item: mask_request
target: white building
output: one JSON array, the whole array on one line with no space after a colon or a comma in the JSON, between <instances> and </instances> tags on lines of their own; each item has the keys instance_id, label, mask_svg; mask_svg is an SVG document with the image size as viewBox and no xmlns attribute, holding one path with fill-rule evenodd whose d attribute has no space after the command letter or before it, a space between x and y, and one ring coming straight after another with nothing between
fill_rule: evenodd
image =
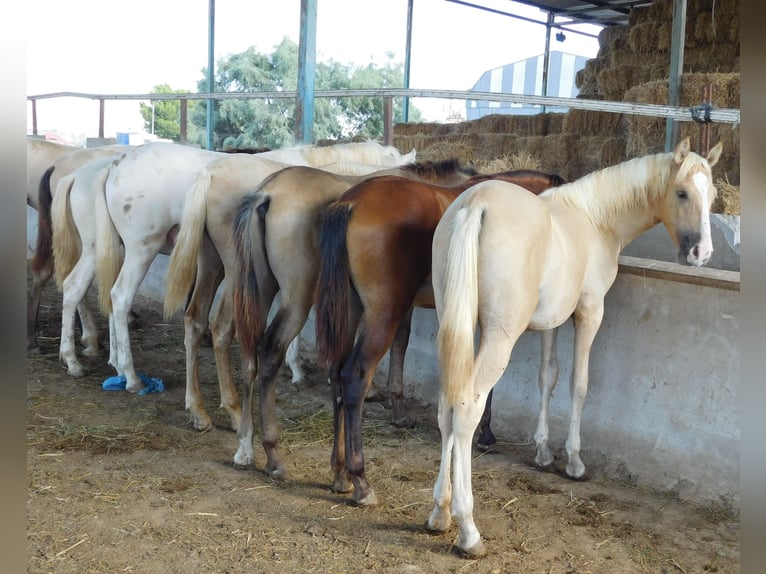
<instances>
[{"instance_id":1,"label":"white building","mask_svg":"<svg viewBox=\"0 0 766 574\"><path fill-rule=\"evenodd\" d=\"M543 94L543 54L486 71L471 89L473 91L527 95L545 95L555 97L576 97L579 91L575 84L576 72L583 68L589 58L559 51L551 51L549 55L549 64L547 94ZM541 106L507 102L494 102L483 100L466 100L466 120L474 120L490 114L508 114L527 115L536 114L541 111ZM546 112L566 112L568 108L547 106Z\"/></svg>"}]
</instances>

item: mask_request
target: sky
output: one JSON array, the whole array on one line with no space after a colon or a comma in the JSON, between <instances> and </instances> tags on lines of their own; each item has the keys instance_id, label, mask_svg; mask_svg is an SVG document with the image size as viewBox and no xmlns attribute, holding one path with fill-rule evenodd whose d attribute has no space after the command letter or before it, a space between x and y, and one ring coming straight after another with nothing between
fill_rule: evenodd
<instances>
[{"instance_id":1,"label":"sky","mask_svg":"<svg viewBox=\"0 0 766 574\"><path fill-rule=\"evenodd\" d=\"M33 0L27 3L26 87L28 96L64 91L107 94L150 93L157 84L195 91L208 60L208 0L134 0L119 2L104 0ZM410 89L469 90L485 71L544 53L546 27L444 0L414 0L410 64ZM332 59L345 64L383 63L388 53L404 64L408 0L317 0L316 61ZM214 61L254 46L261 53L271 53L285 36L299 43L300 0L217 0L215 4ZM92 137L98 136L99 101L69 97L37 101L38 130ZM112 138L117 131L135 131L144 128L137 101L105 101L105 136ZM409 104L421 110L426 121L443 121L451 111L464 111L464 101L415 98ZM589 57L597 55L598 40L568 32L564 43L551 39L551 49ZM473 3L543 21L547 15L538 9L506 0L468 0ZM600 28L580 25L577 29L596 35ZM31 104L27 103L27 127L32 132Z\"/></svg>"}]
</instances>

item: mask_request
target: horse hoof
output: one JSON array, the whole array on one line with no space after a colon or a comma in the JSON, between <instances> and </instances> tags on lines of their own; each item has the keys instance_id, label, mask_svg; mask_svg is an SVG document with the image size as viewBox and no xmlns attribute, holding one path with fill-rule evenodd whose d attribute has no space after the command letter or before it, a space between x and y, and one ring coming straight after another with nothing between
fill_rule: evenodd
<instances>
[{"instance_id":1,"label":"horse hoof","mask_svg":"<svg viewBox=\"0 0 766 574\"><path fill-rule=\"evenodd\" d=\"M414 428L416 425L415 421L407 415L404 415L399 417L392 417L392 421L393 425L399 428Z\"/></svg>"},{"instance_id":2,"label":"horse hoof","mask_svg":"<svg viewBox=\"0 0 766 574\"><path fill-rule=\"evenodd\" d=\"M488 554L485 546L480 539L476 544L468 548L455 547L457 551L463 558L474 559L479 559L484 557Z\"/></svg>"},{"instance_id":3,"label":"horse hoof","mask_svg":"<svg viewBox=\"0 0 766 574\"><path fill-rule=\"evenodd\" d=\"M279 481L285 480L287 477L287 471L283 467L279 467L274 469L266 469L266 473L271 479Z\"/></svg>"},{"instance_id":4,"label":"horse hoof","mask_svg":"<svg viewBox=\"0 0 766 574\"><path fill-rule=\"evenodd\" d=\"M424 524L426 531L432 534L438 534L443 533L449 530L451 526L451 518L433 519L433 517L429 517Z\"/></svg>"},{"instance_id":5,"label":"horse hoof","mask_svg":"<svg viewBox=\"0 0 766 574\"><path fill-rule=\"evenodd\" d=\"M94 358L99 356L99 351L98 347L86 347L81 353L85 356Z\"/></svg>"},{"instance_id":6,"label":"horse hoof","mask_svg":"<svg viewBox=\"0 0 766 574\"><path fill-rule=\"evenodd\" d=\"M214 429L214 426L209 418L198 418L194 417L193 424L194 429L198 431L203 432L209 431Z\"/></svg>"},{"instance_id":7,"label":"horse hoof","mask_svg":"<svg viewBox=\"0 0 766 574\"><path fill-rule=\"evenodd\" d=\"M354 501L357 505L362 506L373 506L378 504L378 499L373 490L370 490L367 494L363 496L358 498L355 495Z\"/></svg>"}]
</instances>

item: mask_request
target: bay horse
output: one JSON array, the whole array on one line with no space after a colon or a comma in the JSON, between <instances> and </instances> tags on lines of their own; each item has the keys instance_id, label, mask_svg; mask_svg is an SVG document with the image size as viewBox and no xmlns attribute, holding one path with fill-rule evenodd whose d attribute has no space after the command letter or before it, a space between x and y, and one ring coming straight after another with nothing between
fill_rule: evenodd
<instances>
[{"instance_id":1,"label":"bay horse","mask_svg":"<svg viewBox=\"0 0 766 574\"><path fill-rule=\"evenodd\" d=\"M588 384L588 364L591 347L604 315L604 298L617 276L619 252L632 240L661 221L679 250L679 260L694 266L704 265L711 255L710 208L716 195L711 169L721 157L721 141L704 157L692 152L687 137L670 152L639 157L591 173L575 181L534 196L518 186L498 181L483 182L465 191L448 209L436 229L433 242L433 286L439 326L437 337L441 382L438 419L442 440L440 471L433 491L434 507L425 525L429 531L446 531L453 515L458 525L457 550L471 558L483 557L487 552L474 521L471 481L471 438L480 417L485 398L504 372L517 339L527 330L541 331L542 349L539 381L542 399L535 439L537 447L536 463L542 467L554 462L548 447L548 400L557 380L556 335L559 326L572 316L575 334L571 386L572 408L566 448L568 454L567 475L578 480L586 471L580 456L580 422ZM473 346L477 326L480 332L477 349Z\"/></svg>"},{"instance_id":2,"label":"bay horse","mask_svg":"<svg viewBox=\"0 0 766 574\"><path fill-rule=\"evenodd\" d=\"M330 203L362 178L343 177L323 170L304 167L290 167L267 178L255 192L245 196L236 215L234 237L236 261L234 265L233 303L237 311L236 326L243 358L244 383L242 405L242 421L238 430L239 447L234 457L235 466L250 466L253 462L253 434L252 403L256 374L260 400L261 443L268 457L264 471L276 479L286 475L279 456L279 424L276 416L275 389L276 375L285 355L285 350L298 335L305 323L312 305L319 265L319 232L323 211ZM475 169L462 166L455 160L446 160L442 162L420 162L380 173L392 173L409 178L448 183L463 181L475 173ZM272 319L268 321L268 314L278 292L279 302Z\"/></svg>"},{"instance_id":3,"label":"bay horse","mask_svg":"<svg viewBox=\"0 0 766 574\"><path fill-rule=\"evenodd\" d=\"M415 426L404 409L402 387L404 356L408 344L413 307L434 308L431 281L431 244L434 231L446 208L466 189L483 181L498 180L515 183L536 194L565 182L559 175L529 170L513 170L501 173L477 175L456 186L445 187L389 176L367 179L347 191L326 210L320 236L320 271L316 291L316 338L320 362L327 370L331 382L335 437L331 462L334 478L333 490L347 493L353 485L353 500L360 505L377 504L377 498L365 475L361 423L363 402L380 361L390 347L392 358L388 383L400 392L391 395L394 419L404 426ZM478 444L486 449L496 441L489 427L492 398L488 395Z\"/></svg>"},{"instance_id":4,"label":"bay horse","mask_svg":"<svg viewBox=\"0 0 766 574\"><path fill-rule=\"evenodd\" d=\"M31 262L32 280L32 293L27 304L27 350L33 352L38 351L37 338L37 319L43 289L53 275L52 230L51 225L51 208L52 196L62 178L83 164L95 158L116 155L128 147L120 145L103 146L94 148L81 148L27 138L28 177L27 204L37 209L38 225L35 253ZM87 304L83 303L78 309L83 327L83 339L89 351L93 351L91 343L97 341L95 331L95 320Z\"/></svg>"},{"instance_id":5,"label":"bay horse","mask_svg":"<svg viewBox=\"0 0 766 574\"><path fill-rule=\"evenodd\" d=\"M137 392L146 387L134 367L127 322L127 316L139 286L156 256L161 252L169 254L178 232L184 207L197 178L208 164L219 158L245 158L261 167L261 176L251 181L253 185L270 173L287 166L280 158L309 165L332 163L343 159L383 165L394 165L414 159L414 150L405 157L392 146L383 146L373 141L325 146L300 146L250 155L235 155L199 149L173 143L155 142L138 146L123 153L112 162L102 193L96 194L94 211L97 228L97 261L96 274L102 311L110 317L110 363L119 374L126 376L126 391ZM236 397L221 398L225 401L232 400L236 403Z\"/></svg>"},{"instance_id":6,"label":"bay horse","mask_svg":"<svg viewBox=\"0 0 766 574\"><path fill-rule=\"evenodd\" d=\"M186 409L190 412L194 427L199 430L210 429L212 422L204 406L199 388L197 360L204 333L210 323L217 373L223 406L230 416L232 428L238 430L242 416L235 387L230 355L235 329L231 295L235 258L232 236L233 222L240 202L269 174L292 168L281 163L279 170L263 161L253 161L252 157L233 155L210 162L196 180L185 206L165 277L164 310L166 318L184 307L184 341L186 353ZM345 171L355 174L380 171L381 164L338 161L330 164L330 168L339 172L331 176L344 183L344 188L360 178L356 177L346 180ZM298 340L288 348L287 359L295 382L304 377L298 361ZM296 199L293 211L299 211L305 204ZM310 192L300 189L301 197L308 196ZM409 161L412 155L402 156L401 161ZM300 166L307 170L320 170L307 166ZM220 288L221 295L213 299ZM186 296L190 291L192 296L187 301Z\"/></svg>"}]
</instances>

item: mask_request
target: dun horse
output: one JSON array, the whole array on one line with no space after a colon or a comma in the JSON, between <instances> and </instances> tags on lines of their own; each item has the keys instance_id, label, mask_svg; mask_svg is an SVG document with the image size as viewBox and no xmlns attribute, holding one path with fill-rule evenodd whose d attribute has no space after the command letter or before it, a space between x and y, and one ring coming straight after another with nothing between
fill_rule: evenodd
<instances>
[{"instance_id":1,"label":"dun horse","mask_svg":"<svg viewBox=\"0 0 766 574\"><path fill-rule=\"evenodd\" d=\"M580 457L580 421L588 385L588 365L591 346L602 321L605 296L617 276L619 251L636 237L662 220L685 263L697 266L706 264L712 252L709 211L716 194L711 171L721 155L722 145L717 143L705 158L692 151L687 137L671 152L640 157L595 172L535 197L516 185L492 180L470 188L451 204L436 229L433 244L433 285L439 328L437 337L441 380L438 421L442 439L441 466L434 490L434 508L425 526L432 531L447 531L454 516L458 526L457 549L473 558L487 554L473 518L473 498L471 484L471 438L481 415L485 398L504 372L517 339L527 330L542 331L540 385L542 401L535 438L537 447L536 463L542 467L554 461L548 446L547 403L557 380L556 329L572 316L575 333L571 386L572 408L566 448L568 455L567 474L573 478L583 477L586 469ZM476 327L480 330L478 349L473 349Z\"/></svg>"},{"instance_id":2,"label":"dun horse","mask_svg":"<svg viewBox=\"0 0 766 574\"><path fill-rule=\"evenodd\" d=\"M390 346L392 359L389 371L389 387L399 391L391 395L394 419L402 426L414 425L404 409L402 387L404 356L408 344L413 307L434 308L433 292L430 282L432 236L436 226L448 205L467 188L480 182L494 179L516 183L536 194L564 182L559 176L530 170L516 170L496 174L478 175L457 186L444 187L388 176L369 179L351 188L327 209L321 232L319 280L316 291L316 338L321 362L327 367L332 387L335 439L332 457L335 491L348 492L353 484L355 502L364 505L376 504L377 498L365 475L362 448L361 412L363 403L379 362ZM479 443L486 448L496 441L489 427L492 398L488 395Z\"/></svg>"}]
</instances>

